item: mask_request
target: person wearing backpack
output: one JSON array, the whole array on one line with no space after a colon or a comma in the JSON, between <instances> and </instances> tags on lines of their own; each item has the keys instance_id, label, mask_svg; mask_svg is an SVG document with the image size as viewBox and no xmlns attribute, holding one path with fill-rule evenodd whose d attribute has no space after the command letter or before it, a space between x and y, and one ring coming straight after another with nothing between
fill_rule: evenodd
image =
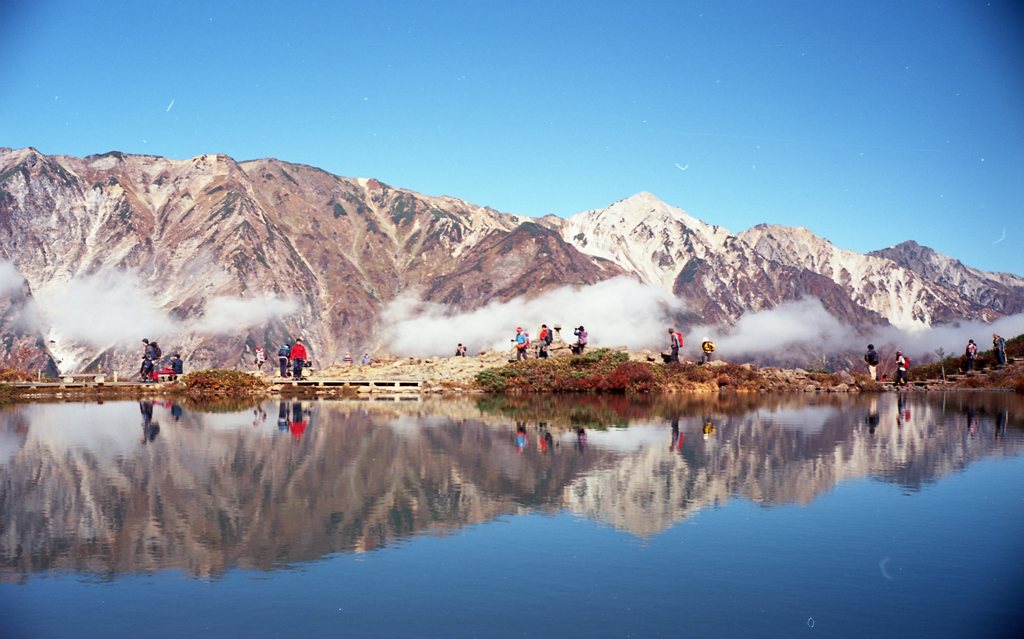
<instances>
[{"instance_id":1,"label":"person wearing backpack","mask_svg":"<svg viewBox=\"0 0 1024 639\"><path fill-rule=\"evenodd\" d=\"M669 328L668 331L670 338L670 354L665 361L665 363L679 363L679 350L683 345L683 341L679 333L676 332L674 328Z\"/></svg>"},{"instance_id":2,"label":"person wearing backpack","mask_svg":"<svg viewBox=\"0 0 1024 639\"><path fill-rule=\"evenodd\" d=\"M877 367L880 360L877 352L872 344L867 345L867 351L864 356L864 360L867 365L869 378L873 381L877 381Z\"/></svg>"},{"instance_id":3,"label":"person wearing backpack","mask_svg":"<svg viewBox=\"0 0 1024 639\"><path fill-rule=\"evenodd\" d=\"M966 358L965 367L967 372L973 372L975 368L977 356L977 347L973 339L969 339L968 343L965 349L965 360Z\"/></svg>"},{"instance_id":4,"label":"person wearing backpack","mask_svg":"<svg viewBox=\"0 0 1024 639\"><path fill-rule=\"evenodd\" d=\"M897 351L896 356L896 366L897 364L896 380L895 384L898 386L907 386L908 371L909 365L909 359L905 357L901 351Z\"/></svg>"},{"instance_id":5,"label":"person wearing backpack","mask_svg":"<svg viewBox=\"0 0 1024 639\"><path fill-rule=\"evenodd\" d=\"M143 339L142 341L144 345L144 354L150 358L154 363L154 367L162 356L162 350L156 341L151 341L147 339Z\"/></svg>"},{"instance_id":6,"label":"person wearing backpack","mask_svg":"<svg viewBox=\"0 0 1024 639\"><path fill-rule=\"evenodd\" d=\"M542 324L539 334L538 351L538 358L548 358L548 348L553 338L552 335L553 331L548 328L546 324Z\"/></svg>"},{"instance_id":7,"label":"person wearing backpack","mask_svg":"<svg viewBox=\"0 0 1024 639\"><path fill-rule=\"evenodd\" d=\"M288 366L290 358L290 347L286 344L282 344L279 349L278 360L279 358L280 377L285 378L287 377Z\"/></svg>"},{"instance_id":8,"label":"person wearing backpack","mask_svg":"<svg viewBox=\"0 0 1024 639\"><path fill-rule=\"evenodd\" d=\"M290 354L293 372L293 378L298 380L302 378L302 373L307 361L308 355L301 338L296 338L295 342L291 349Z\"/></svg>"},{"instance_id":9,"label":"person wearing backpack","mask_svg":"<svg viewBox=\"0 0 1024 639\"><path fill-rule=\"evenodd\" d=\"M701 345L702 353L701 365L709 363L715 350L715 344L707 337L705 337Z\"/></svg>"},{"instance_id":10,"label":"person wearing backpack","mask_svg":"<svg viewBox=\"0 0 1024 639\"><path fill-rule=\"evenodd\" d=\"M997 334L993 334L993 347L996 357L996 366L1004 366L1007 362L1005 346L1005 339Z\"/></svg>"},{"instance_id":11,"label":"person wearing backpack","mask_svg":"<svg viewBox=\"0 0 1024 639\"><path fill-rule=\"evenodd\" d=\"M517 327L516 331L516 335L513 339L516 351L516 361L527 359L527 351L529 344L529 340L527 336L523 331L521 327Z\"/></svg>"}]
</instances>

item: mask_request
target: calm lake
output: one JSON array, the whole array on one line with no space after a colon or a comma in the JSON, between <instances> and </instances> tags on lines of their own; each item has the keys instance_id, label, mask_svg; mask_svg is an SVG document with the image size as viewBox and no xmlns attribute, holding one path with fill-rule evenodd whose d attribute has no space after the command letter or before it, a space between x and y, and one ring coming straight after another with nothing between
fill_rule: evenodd
<instances>
[{"instance_id":1,"label":"calm lake","mask_svg":"<svg viewBox=\"0 0 1024 639\"><path fill-rule=\"evenodd\" d=\"M403 637L814 637L1020 637L1024 586L1024 396L974 393L951 395L684 397L635 400L619 397L468 398L407 402L271 401L255 405L195 406L170 402L42 403L0 408L0 633L3 637L364 636Z\"/></svg>"}]
</instances>

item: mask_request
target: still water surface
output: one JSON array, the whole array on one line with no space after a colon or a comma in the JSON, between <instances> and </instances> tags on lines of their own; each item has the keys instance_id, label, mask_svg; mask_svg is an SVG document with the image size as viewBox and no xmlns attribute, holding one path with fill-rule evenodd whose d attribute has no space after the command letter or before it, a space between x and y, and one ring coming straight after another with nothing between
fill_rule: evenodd
<instances>
[{"instance_id":1,"label":"still water surface","mask_svg":"<svg viewBox=\"0 0 1024 639\"><path fill-rule=\"evenodd\" d=\"M730 637L1019 636L1024 588L1024 397L1006 394L927 395L863 397L629 398L479 398L424 402L289 402L201 407L162 402L32 404L0 409L0 634L5 637L220 636L584 637L703 636Z\"/></svg>"}]
</instances>

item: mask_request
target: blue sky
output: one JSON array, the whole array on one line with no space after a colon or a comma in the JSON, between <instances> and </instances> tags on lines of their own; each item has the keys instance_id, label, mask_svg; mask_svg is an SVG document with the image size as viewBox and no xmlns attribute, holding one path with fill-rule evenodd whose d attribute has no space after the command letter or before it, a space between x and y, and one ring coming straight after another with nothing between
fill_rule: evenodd
<instances>
[{"instance_id":1,"label":"blue sky","mask_svg":"<svg viewBox=\"0 0 1024 639\"><path fill-rule=\"evenodd\" d=\"M571 215L646 190L706 221L738 231L760 222L805 226L843 247L866 251L913 239L983 269L1024 273L1024 13L1015 2L818 1L610 2L325 2L296 7L280 2L42 2L0 2L0 146L33 146L45 153L81 155L116 150L181 158L218 151L242 160L268 156L313 165L340 175L370 177L432 195L447 194L512 213Z\"/></svg>"}]
</instances>

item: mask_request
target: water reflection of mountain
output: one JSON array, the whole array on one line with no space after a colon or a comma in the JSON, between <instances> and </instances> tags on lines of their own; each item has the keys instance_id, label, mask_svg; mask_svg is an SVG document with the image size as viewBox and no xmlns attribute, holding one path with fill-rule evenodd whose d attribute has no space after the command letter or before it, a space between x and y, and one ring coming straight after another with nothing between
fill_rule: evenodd
<instances>
[{"instance_id":1,"label":"water reflection of mountain","mask_svg":"<svg viewBox=\"0 0 1024 639\"><path fill-rule=\"evenodd\" d=\"M66 569L104 575L178 567L196 575L216 575L233 566L263 569L339 551L365 551L425 530L438 534L527 509L568 509L643 536L661 531L706 506L738 497L770 504L806 502L847 478L872 476L915 488L986 456L1020 454L1024 401L1012 395L975 396L824 398L660 399L636 403L619 398L462 401L385 406L350 403L268 404L256 411L206 413L158 404L150 415L136 403L27 405L0 413L0 573L9 580L38 571ZM526 425L517 447L516 416ZM582 424L589 427L584 441L573 430Z\"/></svg>"}]
</instances>

